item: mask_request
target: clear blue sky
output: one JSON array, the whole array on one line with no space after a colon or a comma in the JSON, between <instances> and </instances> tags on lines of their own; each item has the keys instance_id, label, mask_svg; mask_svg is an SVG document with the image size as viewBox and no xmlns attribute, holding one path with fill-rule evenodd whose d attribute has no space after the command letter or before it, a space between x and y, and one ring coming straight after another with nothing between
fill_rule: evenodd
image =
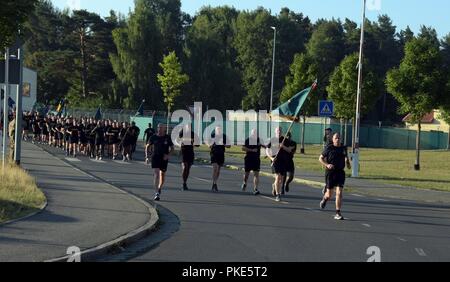
<instances>
[{"instance_id":1,"label":"clear blue sky","mask_svg":"<svg viewBox=\"0 0 450 282\"><path fill-rule=\"evenodd\" d=\"M297 12L301 12L314 21L320 18L348 18L359 23L361 16L362 0L182 0L182 10L193 15L203 6L208 5L215 6L226 5L233 6L238 9L243 10L247 9L251 10L261 6L271 10L273 14L277 14L282 7L287 7ZM441 38L450 32L450 0L367 0L369 8L374 8L367 11L367 17L372 20L375 20L379 14L388 14L391 18L398 29L404 29L408 25L416 34L421 25L433 26L437 31ZM103 16L108 15L110 9L126 14L134 7L134 0L51 0L60 9L74 5L87 10L98 13Z\"/></svg>"}]
</instances>

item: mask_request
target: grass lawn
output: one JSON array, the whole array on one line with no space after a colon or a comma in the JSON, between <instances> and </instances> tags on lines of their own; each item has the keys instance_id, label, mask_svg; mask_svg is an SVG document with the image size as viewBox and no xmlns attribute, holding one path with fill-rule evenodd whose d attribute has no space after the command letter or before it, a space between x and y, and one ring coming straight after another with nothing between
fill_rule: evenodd
<instances>
[{"instance_id":1,"label":"grass lawn","mask_svg":"<svg viewBox=\"0 0 450 282\"><path fill-rule=\"evenodd\" d=\"M361 178L381 182L425 189L444 191L450 191L450 151L421 151L421 171L414 171L415 151L401 150L377 149L362 149L360 158L361 174ZM322 147L310 145L305 147L306 155L297 154L295 159L296 167L307 171L324 172L318 161L319 156L322 151ZM243 158L244 154L239 147L233 147L227 150L228 156ZM262 159L263 163L269 164L269 159ZM207 147L201 147L201 151L207 151Z\"/></svg>"},{"instance_id":2,"label":"grass lawn","mask_svg":"<svg viewBox=\"0 0 450 282\"><path fill-rule=\"evenodd\" d=\"M25 216L34 212L38 211L45 201L46 199L43 193L37 187L34 179L23 170L15 166L8 166L3 171L0 166L0 223Z\"/></svg>"}]
</instances>

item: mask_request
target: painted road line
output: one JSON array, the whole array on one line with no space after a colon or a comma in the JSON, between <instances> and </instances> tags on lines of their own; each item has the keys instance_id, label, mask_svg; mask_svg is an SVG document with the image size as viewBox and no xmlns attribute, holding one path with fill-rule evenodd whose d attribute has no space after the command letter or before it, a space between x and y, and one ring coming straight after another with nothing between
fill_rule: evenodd
<instances>
[{"instance_id":1,"label":"painted road line","mask_svg":"<svg viewBox=\"0 0 450 282\"><path fill-rule=\"evenodd\" d=\"M415 248L415 250L418 254L419 256L423 256L423 257L427 256L423 249L419 248Z\"/></svg>"},{"instance_id":2,"label":"painted road line","mask_svg":"<svg viewBox=\"0 0 450 282\"><path fill-rule=\"evenodd\" d=\"M103 163L101 164L107 163L105 161L101 160L90 159L90 161L97 163Z\"/></svg>"},{"instance_id":3,"label":"painted road line","mask_svg":"<svg viewBox=\"0 0 450 282\"><path fill-rule=\"evenodd\" d=\"M70 158L66 157L65 159L70 162L81 162L81 160L74 158Z\"/></svg>"},{"instance_id":4,"label":"painted road line","mask_svg":"<svg viewBox=\"0 0 450 282\"><path fill-rule=\"evenodd\" d=\"M273 198L265 196L259 196L262 198L270 200L276 202L275 198ZM289 204L289 203L284 201L281 201L277 203L285 204Z\"/></svg>"},{"instance_id":5,"label":"painted road line","mask_svg":"<svg viewBox=\"0 0 450 282\"><path fill-rule=\"evenodd\" d=\"M357 194L351 194L352 196L359 197L365 197L365 196Z\"/></svg>"},{"instance_id":6,"label":"painted road line","mask_svg":"<svg viewBox=\"0 0 450 282\"><path fill-rule=\"evenodd\" d=\"M194 179L205 182L210 183L211 181L212 180L208 180L201 178L197 177L193 177Z\"/></svg>"},{"instance_id":7,"label":"painted road line","mask_svg":"<svg viewBox=\"0 0 450 282\"><path fill-rule=\"evenodd\" d=\"M376 199L379 201L388 202L390 200L380 199Z\"/></svg>"},{"instance_id":8,"label":"painted road line","mask_svg":"<svg viewBox=\"0 0 450 282\"><path fill-rule=\"evenodd\" d=\"M407 240L400 237L397 237L397 239L403 242L407 242Z\"/></svg>"},{"instance_id":9,"label":"painted road line","mask_svg":"<svg viewBox=\"0 0 450 282\"><path fill-rule=\"evenodd\" d=\"M132 163L122 161L114 160L113 161L113 162L118 164L125 165L129 165Z\"/></svg>"},{"instance_id":10,"label":"painted road line","mask_svg":"<svg viewBox=\"0 0 450 282\"><path fill-rule=\"evenodd\" d=\"M364 226L368 228L372 227L371 226L370 224L361 224Z\"/></svg>"}]
</instances>

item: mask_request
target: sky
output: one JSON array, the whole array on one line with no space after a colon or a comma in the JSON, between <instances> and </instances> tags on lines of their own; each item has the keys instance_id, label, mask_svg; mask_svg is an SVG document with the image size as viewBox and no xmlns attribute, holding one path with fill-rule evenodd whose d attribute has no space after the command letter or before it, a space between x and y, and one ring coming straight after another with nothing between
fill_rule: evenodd
<instances>
[{"instance_id":1,"label":"sky","mask_svg":"<svg viewBox=\"0 0 450 282\"><path fill-rule=\"evenodd\" d=\"M260 6L271 10L272 14L276 14L280 11L282 7L287 7L296 12L300 12L309 17L313 22L320 18L332 19L333 17L343 19L348 18L359 23L361 22L362 0L181 0L182 4L182 10L187 13L194 15L203 6L218 6L225 5L232 6L240 10L252 10ZM393 21L398 30L405 29L408 25L416 34L420 29L421 25L431 26L437 30L438 34L441 38L450 33L450 0L367 0L367 10L366 15L369 20L376 20L379 14L387 14ZM98 13L102 16L107 16L111 9L126 15L134 8L134 0L51 0L55 6L61 9L67 8L76 9L85 9L89 11Z\"/></svg>"}]
</instances>

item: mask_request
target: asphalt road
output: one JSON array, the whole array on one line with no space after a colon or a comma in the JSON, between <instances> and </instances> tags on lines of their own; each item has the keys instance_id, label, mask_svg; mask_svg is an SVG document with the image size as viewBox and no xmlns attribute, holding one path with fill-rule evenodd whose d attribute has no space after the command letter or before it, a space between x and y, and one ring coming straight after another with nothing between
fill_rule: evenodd
<instances>
[{"instance_id":1,"label":"asphalt road","mask_svg":"<svg viewBox=\"0 0 450 282\"><path fill-rule=\"evenodd\" d=\"M348 219L344 221L334 221L334 203L330 202L325 212L318 208L321 197L321 190L295 184L279 204L270 196L272 178L262 177L260 188L264 195L254 196L249 192L240 191L242 172L223 169L219 184L220 193L211 193L211 166L198 164L193 167L189 183L190 191L181 191L181 168L176 157L172 157L161 202L156 203L162 222L160 229L141 242L129 247L124 253L105 258L105 260L211 262L250 262L347 261L366 262L373 254L367 250L372 247L379 248L381 261L450 261L450 206L389 199L372 198L344 193L343 215ZM45 147L58 157L89 173L151 202L154 196L152 168L143 163L142 152L138 152L137 160L130 163L109 160L97 161L81 157L77 159L65 158L61 150Z\"/></svg>"}]
</instances>

